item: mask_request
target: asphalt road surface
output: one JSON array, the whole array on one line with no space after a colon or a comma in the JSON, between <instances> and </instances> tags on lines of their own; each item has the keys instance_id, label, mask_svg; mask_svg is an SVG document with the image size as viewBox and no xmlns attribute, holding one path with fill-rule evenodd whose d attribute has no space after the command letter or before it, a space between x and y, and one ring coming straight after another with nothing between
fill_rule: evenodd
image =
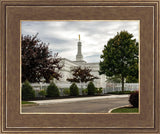
<instances>
[{"instance_id":1,"label":"asphalt road surface","mask_svg":"<svg viewBox=\"0 0 160 134\"><path fill-rule=\"evenodd\" d=\"M108 113L109 110L116 107L127 105L129 105L128 97L124 97L122 98L110 98L100 99L88 100L76 102L58 103L52 104L33 106L27 106L22 107L22 113Z\"/></svg>"}]
</instances>

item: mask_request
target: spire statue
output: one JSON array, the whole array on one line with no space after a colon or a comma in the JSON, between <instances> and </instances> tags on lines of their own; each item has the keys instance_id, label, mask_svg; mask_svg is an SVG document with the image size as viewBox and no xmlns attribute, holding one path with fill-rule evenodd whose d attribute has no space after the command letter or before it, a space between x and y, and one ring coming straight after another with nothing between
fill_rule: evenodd
<instances>
[{"instance_id":1,"label":"spire statue","mask_svg":"<svg viewBox=\"0 0 160 134\"><path fill-rule=\"evenodd\" d=\"M83 56L81 52L82 42L81 44L80 38L80 34L79 37L78 46L77 44L78 48L78 49L76 57L76 61L83 61Z\"/></svg>"}]
</instances>

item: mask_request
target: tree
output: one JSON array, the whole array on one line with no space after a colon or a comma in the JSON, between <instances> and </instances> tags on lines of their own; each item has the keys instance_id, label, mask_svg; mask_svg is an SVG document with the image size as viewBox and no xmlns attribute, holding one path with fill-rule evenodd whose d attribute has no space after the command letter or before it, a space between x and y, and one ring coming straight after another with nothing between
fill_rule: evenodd
<instances>
[{"instance_id":1,"label":"tree","mask_svg":"<svg viewBox=\"0 0 160 134\"><path fill-rule=\"evenodd\" d=\"M78 96L79 94L79 90L76 84L74 82L70 87L70 95L73 96Z\"/></svg>"},{"instance_id":2,"label":"tree","mask_svg":"<svg viewBox=\"0 0 160 134\"><path fill-rule=\"evenodd\" d=\"M54 82L51 82L49 86L47 88L47 93L46 91L47 97L56 97L60 96L59 90L57 86L56 86Z\"/></svg>"},{"instance_id":3,"label":"tree","mask_svg":"<svg viewBox=\"0 0 160 134\"><path fill-rule=\"evenodd\" d=\"M138 66L139 65L135 64L128 69L130 69L130 73L126 78L126 82L129 83L137 83L138 81Z\"/></svg>"},{"instance_id":4,"label":"tree","mask_svg":"<svg viewBox=\"0 0 160 134\"><path fill-rule=\"evenodd\" d=\"M135 77L131 76L127 76L126 79L126 83L138 83L138 79Z\"/></svg>"},{"instance_id":5,"label":"tree","mask_svg":"<svg viewBox=\"0 0 160 134\"><path fill-rule=\"evenodd\" d=\"M67 81L79 83L87 83L89 81L93 81L94 79L98 79L98 77L96 77L93 75L91 73L92 70L86 67L82 68L80 67L76 67L72 69L71 72L72 72L73 78L67 78Z\"/></svg>"},{"instance_id":6,"label":"tree","mask_svg":"<svg viewBox=\"0 0 160 134\"><path fill-rule=\"evenodd\" d=\"M107 82L114 83L120 83L121 81L121 77L117 75L115 76L109 77L107 78Z\"/></svg>"},{"instance_id":7,"label":"tree","mask_svg":"<svg viewBox=\"0 0 160 134\"><path fill-rule=\"evenodd\" d=\"M35 92L29 82L27 80L23 83L22 88L22 100L30 100L35 98Z\"/></svg>"},{"instance_id":8,"label":"tree","mask_svg":"<svg viewBox=\"0 0 160 134\"><path fill-rule=\"evenodd\" d=\"M23 83L26 79L27 80L31 82L40 82L41 78L45 77L43 78L47 81L48 83L51 77L58 79L62 76L61 75L59 72L59 70L64 66L60 64L61 58L58 57L58 53L54 54L54 56L52 56L52 52L49 49L47 44L40 41L37 37L38 34L37 34L33 36L28 35L24 36L22 35L21 39L22 41L22 80Z\"/></svg>"},{"instance_id":9,"label":"tree","mask_svg":"<svg viewBox=\"0 0 160 134\"><path fill-rule=\"evenodd\" d=\"M93 83L94 82L90 82L87 87L88 91L88 95L95 95L96 89Z\"/></svg>"},{"instance_id":10,"label":"tree","mask_svg":"<svg viewBox=\"0 0 160 134\"><path fill-rule=\"evenodd\" d=\"M133 37L134 36L126 31L121 31L120 33L116 33L118 34L113 38L108 41L107 45L104 46L103 54L101 55L100 70L99 74L106 74L106 76L110 77L115 76L119 76L121 77L122 87L122 91L124 91L124 81L127 76L132 76L135 71L137 74L135 75L138 80L138 45L138 44L136 41L136 39L132 39Z\"/></svg>"}]
</instances>

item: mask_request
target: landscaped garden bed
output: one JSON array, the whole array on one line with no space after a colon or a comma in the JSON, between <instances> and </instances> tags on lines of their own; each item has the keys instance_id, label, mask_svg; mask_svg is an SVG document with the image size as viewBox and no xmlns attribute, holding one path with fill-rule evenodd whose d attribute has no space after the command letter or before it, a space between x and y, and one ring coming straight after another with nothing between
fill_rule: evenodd
<instances>
[{"instance_id":1,"label":"landscaped garden bed","mask_svg":"<svg viewBox=\"0 0 160 134\"><path fill-rule=\"evenodd\" d=\"M139 92L138 91L134 91L134 92L130 94L129 101L129 102L131 105L132 106L127 106L116 108L110 111L110 113L138 113L139 111L139 107L138 109L139 105Z\"/></svg>"},{"instance_id":2,"label":"landscaped garden bed","mask_svg":"<svg viewBox=\"0 0 160 134\"><path fill-rule=\"evenodd\" d=\"M51 82L49 86L44 91L44 89L39 91L38 94L40 96L36 96L35 93L35 91L28 81L25 81L22 86L22 100L26 101L41 100L46 100L57 99L72 98L87 97L100 96L104 96L102 89L103 88L96 88L92 82L89 83L87 87L87 88L82 90L82 95L79 94L79 89L75 83L74 83L69 87L71 88L67 88L63 90L63 94L61 97L60 92L60 91L58 87L57 87L55 83ZM109 94L104 94L107 95Z\"/></svg>"},{"instance_id":3,"label":"landscaped garden bed","mask_svg":"<svg viewBox=\"0 0 160 134\"><path fill-rule=\"evenodd\" d=\"M20 102L23 104L36 104L34 102L24 101Z\"/></svg>"},{"instance_id":4,"label":"landscaped garden bed","mask_svg":"<svg viewBox=\"0 0 160 134\"><path fill-rule=\"evenodd\" d=\"M27 100L29 101L40 100L46 100L59 99L73 98L81 98L90 97L103 96L109 96L109 94L104 94L100 95L86 95L72 96L65 96L51 97L36 97L32 99Z\"/></svg>"},{"instance_id":5,"label":"landscaped garden bed","mask_svg":"<svg viewBox=\"0 0 160 134\"><path fill-rule=\"evenodd\" d=\"M118 108L111 111L111 113L138 113L139 112L138 108L132 107L120 107L122 108Z\"/></svg>"},{"instance_id":6,"label":"landscaped garden bed","mask_svg":"<svg viewBox=\"0 0 160 134\"><path fill-rule=\"evenodd\" d=\"M130 94L136 92L134 91L115 91L113 92L109 92L106 94L118 94L116 95L123 94Z\"/></svg>"},{"instance_id":7,"label":"landscaped garden bed","mask_svg":"<svg viewBox=\"0 0 160 134\"><path fill-rule=\"evenodd\" d=\"M22 106L32 106L39 105L39 104L32 102L27 101L23 101L21 102Z\"/></svg>"}]
</instances>

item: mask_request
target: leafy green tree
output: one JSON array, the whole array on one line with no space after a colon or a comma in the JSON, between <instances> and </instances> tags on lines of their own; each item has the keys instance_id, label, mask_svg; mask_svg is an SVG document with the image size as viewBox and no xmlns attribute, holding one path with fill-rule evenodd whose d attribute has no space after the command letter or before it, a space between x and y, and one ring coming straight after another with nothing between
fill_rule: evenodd
<instances>
[{"instance_id":1,"label":"leafy green tree","mask_svg":"<svg viewBox=\"0 0 160 134\"><path fill-rule=\"evenodd\" d=\"M135 77L131 76L127 76L126 79L126 83L138 83L138 79Z\"/></svg>"},{"instance_id":2,"label":"leafy green tree","mask_svg":"<svg viewBox=\"0 0 160 134\"><path fill-rule=\"evenodd\" d=\"M108 77L107 80L107 82L114 83L120 83L121 81L121 77L119 76L111 76L113 77Z\"/></svg>"},{"instance_id":3,"label":"leafy green tree","mask_svg":"<svg viewBox=\"0 0 160 134\"><path fill-rule=\"evenodd\" d=\"M47 88L47 97L56 97L60 96L59 90L57 86L56 87L55 83L51 82L49 86Z\"/></svg>"},{"instance_id":4,"label":"leafy green tree","mask_svg":"<svg viewBox=\"0 0 160 134\"><path fill-rule=\"evenodd\" d=\"M76 84L74 82L70 87L70 95L73 96L78 96L79 94L79 90Z\"/></svg>"},{"instance_id":5,"label":"leafy green tree","mask_svg":"<svg viewBox=\"0 0 160 134\"><path fill-rule=\"evenodd\" d=\"M126 78L126 82L129 83L138 83L138 64L135 64L128 69L130 69L130 73L129 74Z\"/></svg>"},{"instance_id":6,"label":"leafy green tree","mask_svg":"<svg viewBox=\"0 0 160 134\"><path fill-rule=\"evenodd\" d=\"M22 100L30 100L35 98L35 92L29 82L29 81L26 80L23 84L22 87Z\"/></svg>"},{"instance_id":7,"label":"leafy green tree","mask_svg":"<svg viewBox=\"0 0 160 134\"><path fill-rule=\"evenodd\" d=\"M124 81L127 76L131 76L134 75L138 80L138 42L136 42L136 39L133 39L133 35L129 33L126 31L121 31L120 33L116 33L118 34L113 38L112 38L108 41L107 45L104 46L103 54L101 55L100 70L100 74L106 74L106 76L110 77L115 76L119 76L121 77L122 87L122 91L124 91ZM134 74L133 73L133 72L137 74L136 75Z\"/></svg>"},{"instance_id":8,"label":"leafy green tree","mask_svg":"<svg viewBox=\"0 0 160 134\"><path fill-rule=\"evenodd\" d=\"M96 89L93 83L94 82L89 82L88 86L87 87L88 91L88 95L95 95Z\"/></svg>"}]
</instances>

